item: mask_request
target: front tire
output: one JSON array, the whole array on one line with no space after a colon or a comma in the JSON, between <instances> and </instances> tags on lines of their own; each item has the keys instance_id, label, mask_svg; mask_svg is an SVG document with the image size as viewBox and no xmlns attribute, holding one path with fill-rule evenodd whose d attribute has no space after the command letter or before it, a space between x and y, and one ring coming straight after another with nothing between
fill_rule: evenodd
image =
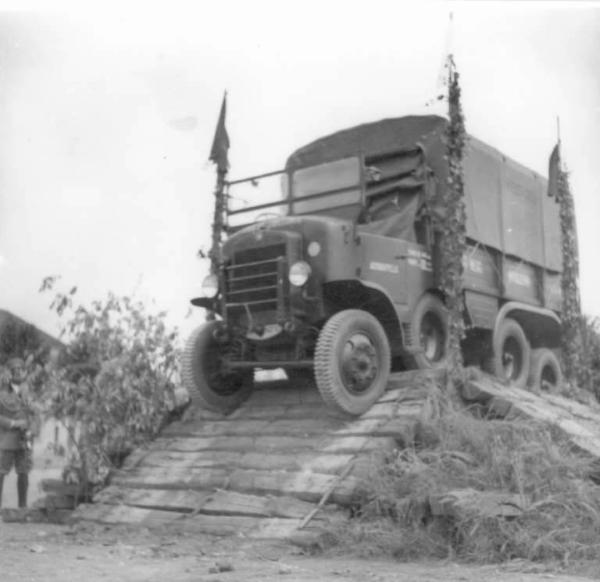
<instances>
[{"instance_id":1,"label":"front tire","mask_svg":"<svg viewBox=\"0 0 600 582\"><path fill-rule=\"evenodd\" d=\"M188 338L182 358L182 380L189 393L193 403L217 412L228 413L238 407L250 394L253 387L253 371L245 370L223 373L221 359L223 348L216 340L214 334L221 324L217 321L212 321L199 326Z\"/></svg>"},{"instance_id":2,"label":"front tire","mask_svg":"<svg viewBox=\"0 0 600 582\"><path fill-rule=\"evenodd\" d=\"M381 325L373 315L361 310L344 310L332 316L326 323L320 332L315 352L315 380L320 393L326 404L353 415L358 415L368 410L384 391L389 378L391 358L387 335Z\"/></svg>"},{"instance_id":3,"label":"front tire","mask_svg":"<svg viewBox=\"0 0 600 582\"><path fill-rule=\"evenodd\" d=\"M531 350L530 345L522 328L517 321L511 318L507 318L502 321L493 342L493 354L488 371L500 378L509 381L514 385L520 388L525 388L529 375Z\"/></svg>"}]
</instances>

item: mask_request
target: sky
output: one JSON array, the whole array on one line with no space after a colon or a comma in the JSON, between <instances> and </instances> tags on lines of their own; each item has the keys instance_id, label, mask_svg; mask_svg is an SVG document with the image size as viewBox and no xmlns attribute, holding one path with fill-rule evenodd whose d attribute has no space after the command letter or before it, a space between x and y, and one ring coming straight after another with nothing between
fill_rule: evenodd
<instances>
[{"instance_id":1,"label":"sky","mask_svg":"<svg viewBox=\"0 0 600 582\"><path fill-rule=\"evenodd\" d=\"M406 114L443 113L443 104L426 105L440 93L439 78L445 55L451 51L460 72L467 131L543 175L547 175L548 157L557 139L557 116L577 212L581 268L581 290L584 313L600 317L600 270L595 265L600 243L600 3L554 2L364 2L311 1L293 3L258 1L185 4L108 4L97 10L67 6L49 12L35 6L24 13L0 6L0 305L54 334L59 325L48 307L51 298L38 292L42 277L58 274L66 289L77 284L82 302L104 296L108 292L134 294L150 305L169 312L170 321L186 331L204 319L200 310L189 316L189 298L196 294L208 265L196 257L198 248L209 248L215 174L207 160L224 90L228 91L227 126L230 138L231 179L280 169L291 151L321 136L357 124Z\"/></svg>"}]
</instances>

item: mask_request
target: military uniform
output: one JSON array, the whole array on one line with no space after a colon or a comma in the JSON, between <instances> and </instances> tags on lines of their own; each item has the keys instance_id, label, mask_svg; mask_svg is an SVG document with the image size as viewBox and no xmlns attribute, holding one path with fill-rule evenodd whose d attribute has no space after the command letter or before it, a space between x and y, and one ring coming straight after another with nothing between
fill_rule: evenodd
<instances>
[{"instance_id":1,"label":"military uniform","mask_svg":"<svg viewBox=\"0 0 600 582\"><path fill-rule=\"evenodd\" d=\"M31 458L31 451L24 438L24 430L13 428L14 421L27 419L25 406L21 399L15 392L2 391L0 394L0 474L8 474L14 465L16 473L28 473L31 469L32 465Z\"/></svg>"},{"instance_id":2,"label":"military uniform","mask_svg":"<svg viewBox=\"0 0 600 582\"><path fill-rule=\"evenodd\" d=\"M32 467L32 453L25 437L25 430L14 427L15 421L27 420L26 404L12 387L7 390L0 390L0 483L4 481L4 476L10 472L13 466L18 477L19 507L26 507L26 493L28 481L27 477ZM0 484L0 504L2 487Z\"/></svg>"}]
</instances>

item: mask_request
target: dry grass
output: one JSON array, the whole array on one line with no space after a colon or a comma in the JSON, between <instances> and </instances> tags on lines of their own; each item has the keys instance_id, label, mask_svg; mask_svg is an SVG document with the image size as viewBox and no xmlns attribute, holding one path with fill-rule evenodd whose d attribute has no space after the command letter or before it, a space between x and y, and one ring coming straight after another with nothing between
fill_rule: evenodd
<instances>
[{"instance_id":1,"label":"dry grass","mask_svg":"<svg viewBox=\"0 0 600 582\"><path fill-rule=\"evenodd\" d=\"M600 488L589 479L590 459L578 455L561 435L547 427L536 425L529 421L505 421L481 419L445 398L437 391L426 408L429 418L421 420L417 428L414 445L388 456L378 467L365 486L354 518L335 533L341 545L359 549L362 555L386 554L405 559L424 557L455 557L480 562L495 562L519 558L531 560L555 560L600 559ZM517 518L466 516L461 520L431 516L429 497L464 488L518 494L527 509Z\"/></svg>"}]
</instances>

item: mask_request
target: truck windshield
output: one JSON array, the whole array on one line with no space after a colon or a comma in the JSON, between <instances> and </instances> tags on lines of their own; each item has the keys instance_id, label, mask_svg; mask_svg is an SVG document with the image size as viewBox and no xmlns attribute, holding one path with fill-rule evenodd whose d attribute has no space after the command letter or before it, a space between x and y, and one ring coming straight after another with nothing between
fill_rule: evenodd
<instances>
[{"instance_id":1,"label":"truck windshield","mask_svg":"<svg viewBox=\"0 0 600 582\"><path fill-rule=\"evenodd\" d=\"M359 203L361 199L361 169L360 160L357 156L296 170L292 175L292 214L302 214L332 209Z\"/></svg>"},{"instance_id":2,"label":"truck windshield","mask_svg":"<svg viewBox=\"0 0 600 582\"><path fill-rule=\"evenodd\" d=\"M227 210L229 227L234 229L271 217L311 213L349 215L358 213L362 197L361 182L361 164L359 156L355 156L331 162L298 169L288 174L285 170L229 182L227 193ZM291 200L290 197L290 174L291 176Z\"/></svg>"},{"instance_id":3,"label":"truck windshield","mask_svg":"<svg viewBox=\"0 0 600 582\"><path fill-rule=\"evenodd\" d=\"M246 179L229 182L227 196L228 222L229 227L236 228L253 223L262 219L277 216L285 216L289 212L288 189L288 174L282 171Z\"/></svg>"}]
</instances>

